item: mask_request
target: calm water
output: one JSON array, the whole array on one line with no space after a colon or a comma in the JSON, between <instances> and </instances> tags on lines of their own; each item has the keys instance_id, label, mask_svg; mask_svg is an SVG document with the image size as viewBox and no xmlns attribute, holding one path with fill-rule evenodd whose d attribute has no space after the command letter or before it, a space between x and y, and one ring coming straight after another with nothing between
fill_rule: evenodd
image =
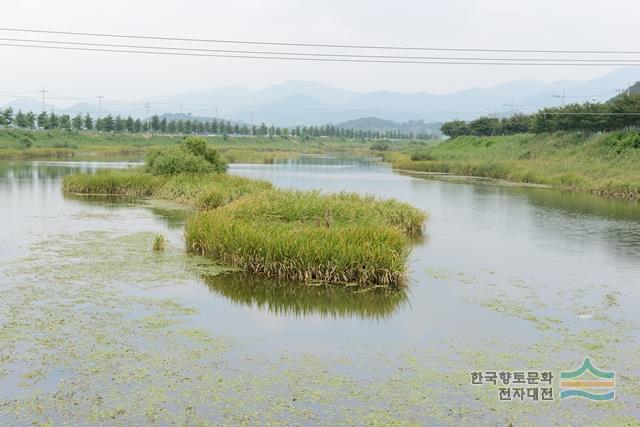
<instances>
[{"instance_id":1,"label":"calm water","mask_svg":"<svg viewBox=\"0 0 640 427\"><path fill-rule=\"evenodd\" d=\"M533 291L543 313L557 319L575 333L595 327L590 315L571 308L571 298L580 293L585 306L598 303L606 293L616 294L616 315L628 322L640 322L637 303L640 299L640 205L636 204L544 189L506 187L476 183L454 183L392 173L390 166L367 160L342 159L329 156L306 156L280 165L232 165L230 173L269 180L280 187L334 191L344 190L400 199L430 212L424 238L415 245L410 259L411 283L407 291L389 296L375 294L357 295L339 290L327 291L262 280L250 276L194 277L189 286L155 288L152 293L174 298L198 309L192 323L231 337L257 353L283 349L337 356L350 353L354 348L370 348L374 352L387 353L416 348L442 348L445 352L449 345L486 346L489 339L498 340L502 348L540 338L542 332L519 314L492 309L486 301L493 299L528 305ZM172 209L147 206L140 202L67 197L60 190L63 175L106 167L127 168L127 162L0 162L0 265L30 254L30 246L46 236L95 230L163 232L173 244L180 245L185 214ZM634 329L629 339L613 352L623 351L624 345L638 345L638 333ZM136 294L150 292L123 284L126 291ZM620 373L630 366L614 366ZM101 213L117 214L103 219ZM629 374L638 374L636 365ZM0 276L8 284L11 279Z\"/></svg>"}]
</instances>

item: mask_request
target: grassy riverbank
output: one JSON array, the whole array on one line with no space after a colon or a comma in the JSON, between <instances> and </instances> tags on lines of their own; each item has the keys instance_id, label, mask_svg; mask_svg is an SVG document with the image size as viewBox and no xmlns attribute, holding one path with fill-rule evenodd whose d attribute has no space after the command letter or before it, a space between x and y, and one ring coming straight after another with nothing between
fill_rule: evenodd
<instances>
[{"instance_id":1,"label":"grassy riverbank","mask_svg":"<svg viewBox=\"0 0 640 427\"><path fill-rule=\"evenodd\" d=\"M490 137L460 137L449 140L431 148L410 152L390 152L385 154L385 160L390 161L395 169L422 172L431 172L502 179L515 182L543 184L567 190L584 191L602 195L640 200L640 135L636 132L618 132L591 136L569 133L543 134L526 134Z\"/></svg>"},{"instance_id":2,"label":"grassy riverbank","mask_svg":"<svg viewBox=\"0 0 640 427\"><path fill-rule=\"evenodd\" d=\"M147 197L170 200L190 205L201 211L189 219L186 230L187 250L207 256L223 264L266 276L308 282L351 284L373 287L398 287L403 284L412 238L421 234L426 214L410 205L393 200L386 200L346 193L324 194L314 191L295 191L275 190L270 183L209 171L226 169L216 153L199 138L186 138L180 148L172 147L150 153L144 168L67 176L63 182L63 191L70 193Z\"/></svg>"},{"instance_id":3,"label":"grassy riverbank","mask_svg":"<svg viewBox=\"0 0 640 427\"><path fill-rule=\"evenodd\" d=\"M47 131L10 129L0 129L0 160L29 160L34 159L87 158L142 157L154 149L178 145L184 137L176 135L118 134L90 132ZM320 154L344 151L366 153L371 142L367 141L324 138L301 139L277 137L237 137L209 136L204 138L209 146L216 149L222 158L228 163L272 163L279 160L296 157L300 154Z\"/></svg>"}]
</instances>

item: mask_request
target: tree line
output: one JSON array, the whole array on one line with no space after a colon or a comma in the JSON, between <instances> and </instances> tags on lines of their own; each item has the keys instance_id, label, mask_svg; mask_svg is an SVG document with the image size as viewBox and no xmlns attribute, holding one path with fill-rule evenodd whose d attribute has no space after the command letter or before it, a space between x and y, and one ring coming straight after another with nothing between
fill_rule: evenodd
<instances>
[{"instance_id":1,"label":"tree line","mask_svg":"<svg viewBox=\"0 0 640 427\"><path fill-rule=\"evenodd\" d=\"M334 125L312 126L305 126L292 128L269 126L262 122L259 126L231 122L219 119L206 120L190 119L167 120L167 118L155 115L145 120L137 118L107 115L103 117L94 118L89 114L71 116L67 114L58 114L44 111L37 115L32 112L23 113L21 110L14 114L14 110L10 107L0 111L0 127L14 127L26 129L34 129L47 130L59 129L69 131L93 131L111 133L149 133L208 135L206 134L227 135L284 137L295 136L304 138L317 137L328 137L370 139L380 138L397 139L428 139L432 137L427 134L408 133L397 130L384 131L370 130L359 130L339 127Z\"/></svg>"},{"instance_id":2,"label":"tree line","mask_svg":"<svg viewBox=\"0 0 640 427\"><path fill-rule=\"evenodd\" d=\"M616 97L604 103L576 103L561 107L546 108L530 115L516 114L510 117L502 118L484 116L469 122L458 120L451 121L443 124L441 130L446 136L453 137L468 135L480 136L509 135L519 133L539 133L563 131L570 131L591 133L640 128L640 94L630 94Z\"/></svg>"}]
</instances>

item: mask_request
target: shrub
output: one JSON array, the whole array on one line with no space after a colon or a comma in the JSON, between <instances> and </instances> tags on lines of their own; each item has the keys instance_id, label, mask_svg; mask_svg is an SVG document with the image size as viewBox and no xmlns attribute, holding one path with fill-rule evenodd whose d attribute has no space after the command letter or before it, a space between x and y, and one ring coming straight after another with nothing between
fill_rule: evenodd
<instances>
[{"instance_id":1,"label":"shrub","mask_svg":"<svg viewBox=\"0 0 640 427\"><path fill-rule=\"evenodd\" d=\"M173 175L181 173L196 173L200 174L214 172L213 166L202 157L197 156L178 148L171 148L169 149L158 149L150 153L146 160L146 167L149 172L154 175Z\"/></svg>"},{"instance_id":2,"label":"shrub","mask_svg":"<svg viewBox=\"0 0 640 427\"><path fill-rule=\"evenodd\" d=\"M19 140L20 147L25 149L30 148L33 146L33 142L30 138L24 137Z\"/></svg>"},{"instance_id":3,"label":"shrub","mask_svg":"<svg viewBox=\"0 0 640 427\"><path fill-rule=\"evenodd\" d=\"M217 151L206 147L206 142L203 138L197 137L186 137L179 148L158 149L153 151L147 156L146 163L147 170L154 175L172 175L184 173L200 174L214 172L226 172L226 164L221 160Z\"/></svg>"},{"instance_id":4,"label":"shrub","mask_svg":"<svg viewBox=\"0 0 640 427\"><path fill-rule=\"evenodd\" d=\"M388 151L390 147L387 141L376 141L371 145L370 150L375 151Z\"/></svg>"},{"instance_id":5,"label":"shrub","mask_svg":"<svg viewBox=\"0 0 640 427\"><path fill-rule=\"evenodd\" d=\"M410 158L414 161L421 161L434 160L434 156L432 154L429 150L420 150L422 151L417 151L411 154Z\"/></svg>"}]
</instances>

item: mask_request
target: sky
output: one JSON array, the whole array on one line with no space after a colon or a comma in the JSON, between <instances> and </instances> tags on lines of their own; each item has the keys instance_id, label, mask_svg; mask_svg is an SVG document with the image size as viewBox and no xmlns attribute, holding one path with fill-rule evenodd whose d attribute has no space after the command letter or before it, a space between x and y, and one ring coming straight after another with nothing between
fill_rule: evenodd
<instances>
[{"instance_id":1,"label":"sky","mask_svg":"<svg viewBox=\"0 0 640 427\"><path fill-rule=\"evenodd\" d=\"M281 41L287 42L487 48L607 50L639 50L637 33L640 11L636 0L612 0L605 3L592 0L481 0L348 0L303 1L299 0L170 1L132 0L21 0L2 4L0 27L225 39ZM53 93L81 97L95 96L100 93L114 99L131 99L239 84L254 89L291 80L315 81L350 90L448 93L472 87L485 87L518 79L555 80L585 80L609 73L617 67L545 67L359 64L341 63L306 63L278 61L135 55L111 53L54 51L0 46L0 92L32 92L44 87ZM47 35L10 34L0 31L0 37L51 38Z\"/></svg>"}]
</instances>

